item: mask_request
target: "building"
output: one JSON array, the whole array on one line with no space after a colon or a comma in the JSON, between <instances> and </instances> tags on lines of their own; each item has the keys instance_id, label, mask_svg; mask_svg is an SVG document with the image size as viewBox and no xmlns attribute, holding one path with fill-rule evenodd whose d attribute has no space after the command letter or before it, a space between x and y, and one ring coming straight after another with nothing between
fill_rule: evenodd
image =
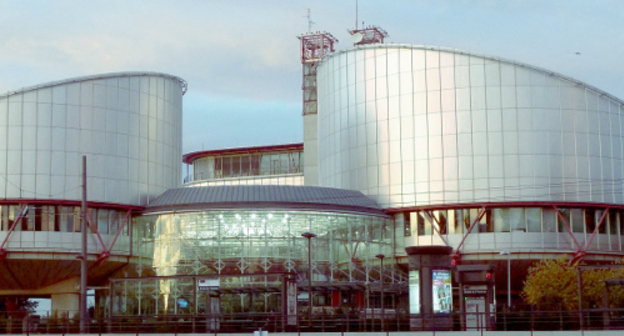
<instances>
[{"instance_id":1,"label":"building","mask_svg":"<svg viewBox=\"0 0 624 336\"><path fill-rule=\"evenodd\" d=\"M0 296L50 297L53 311L77 313L79 304L80 264L76 258L81 249L82 156L87 155L88 220L90 226L89 245L90 264L89 286L97 286L106 283L111 274L133 262L131 221L134 213L166 190L177 186L181 178L179 163L181 156L182 98L187 86L182 79L169 75L153 73L117 73L73 79L45 84L0 95L0 235Z\"/></svg>"},{"instance_id":2,"label":"building","mask_svg":"<svg viewBox=\"0 0 624 336\"><path fill-rule=\"evenodd\" d=\"M530 259L561 254L573 254L594 260L621 258L623 226L620 216L624 199L621 181L623 174L622 133L624 105L622 101L593 87L551 72L504 60L445 49L404 45L370 45L328 55L318 67L318 121L319 185L357 190L374 199L405 228L406 245L447 244L454 247L457 256L466 259L496 258L501 251L510 251L514 259Z\"/></svg>"},{"instance_id":3,"label":"building","mask_svg":"<svg viewBox=\"0 0 624 336\"><path fill-rule=\"evenodd\" d=\"M304 143L202 151L181 155L181 115L185 81L170 75L146 73L125 73L79 78L0 95L0 136L7 139L0 149L0 183L2 230L0 292L4 295L51 296L55 311L77 311L76 285L81 175L80 156L87 155L91 268L88 285L98 287L96 312L112 321L181 320L191 323L212 319L207 329L225 329L243 313L250 329L270 323L275 331L327 316L356 316L358 326L376 321L385 308L397 324L409 313L407 248L442 245L451 248L454 265L493 265L498 301L509 294L517 303L527 266L536 260L566 256L590 262L611 262L624 257L623 125L624 102L598 89L558 74L516 62L449 49L382 43L388 33L374 26L352 32L358 40L350 50L334 51L335 38L327 33L302 34ZM179 159L188 165L186 182L180 187ZM30 273L15 271L25 264L41 273L35 282ZM513 276L506 272L505 263L513 263Z\"/></svg>"},{"instance_id":4,"label":"building","mask_svg":"<svg viewBox=\"0 0 624 336\"><path fill-rule=\"evenodd\" d=\"M318 64L316 81L318 112L317 117L318 185L357 190L374 199L404 230L403 246L444 245L453 247L454 264L495 264L496 291L502 299L510 289L513 300L518 302L527 267L535 260L565 255L591 262L616 261L624 256L624 213L622 132L624 104L621 100L591 86L549 71L510 61L448 49L409 45L372 44L328 54ZM507 274L505 264L512 262L514 274ZM511 278L509 289L506 279Z\"/></svg>"},{"instance_id":5,"label":"building","mask_svg":"<svg viewBox=\"0 0 624 336\"><path fill-rule=\"evenodd\" d=\"M187 186L258 184L263 185L304 185L303 164L304 160L303 153L303 143L281 145L227 149L195 152L184 155L183 161L187 166L187 171L185 179Z\"/></svg>"}]
</instances>

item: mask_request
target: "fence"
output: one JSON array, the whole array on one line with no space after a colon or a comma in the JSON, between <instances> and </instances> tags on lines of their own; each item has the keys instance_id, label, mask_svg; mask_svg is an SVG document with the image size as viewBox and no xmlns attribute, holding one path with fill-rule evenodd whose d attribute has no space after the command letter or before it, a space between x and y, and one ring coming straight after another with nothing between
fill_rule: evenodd
<instances>
[{"instance_id":1,"label":"fence","mask_svg":"<svg viewBox=\"0 0 624 336\"><path fill-rule=\"evenodd\" d=\"M287 321L281 314L269 313L245 313L198 316L180 315L158 316L133 316L115 317L108 319L92 319L89 324L89 333L95 334L114 333L136 334L157 333L250 333L260 329L275 332L378 332L419 331L411 322L415 316L394 313L382 320L381 314L367 315L363 312L347 314L314 315L312 321L307 321L307 316L299 317L294 325L287 325ZM582 311L582 316L579 311L549 311L527 310L507 311L503 310L487 315L483 313L454 313L444 316L452 321L451 330L486 331L538 331L561 330L579 330L581 315L583 319L583 330L624 330L624 309L590 309ZM79 332L79 321L68 314L44 317L22 312L0 312L0 334L33 333L70 334ZM440 315L433 315L426 318L437 319Z\"/></svg>"}]
</instances>

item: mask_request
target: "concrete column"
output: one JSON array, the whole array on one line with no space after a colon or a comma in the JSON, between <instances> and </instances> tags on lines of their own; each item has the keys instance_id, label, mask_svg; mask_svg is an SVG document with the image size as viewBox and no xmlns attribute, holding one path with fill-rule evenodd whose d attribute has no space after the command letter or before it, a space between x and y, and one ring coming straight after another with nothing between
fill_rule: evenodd
<instances>
[{"instance_id":1,"label":"concrete column","mask_svg":"<svg viewBox=\"0 0 624 336\"><path fill-rule=\"evenodd\" d=\"M420 273L419 279L420 283L420 293L421 307L420 314L413 315L410 322L412 330L452 330L452 319L451 313L440 313L434 314L433 309L433 281L432 276L433 270L451 270L451 258L452 248L448 246L411 246L406 248L409 260L409 270L418 270Z\"/></svg>"},{"instance_id":2,"label":"concrete column","mask_svg":"<svg viewBox=\"0 0 624 336\"><path fill-rule=\"evenodd\" d=\"M51 295L51 308L52 312L56 312L60 315L64 315L68 313L70 318L78 315L79 311L79 307L80 293L58 293Z\"/></svg>"},{"instance_id":3,"label":"concrete column","mask_svg":"<svg viewBox=\"0 0 624 336\"><path fill-rule=\"evenodd\" d=\"M60 316L68 313L70 318L79 316L80 302L80 296L79 287L80 279L79 277L75 277L54 285L50 295L51 295L51 309L52 313L56 312Z\"/></svg>"},{"instance_id":4,"label":"concrete column","mask_svg":"<svg viewBox=\"0 0 624 336\"><path fill-rule=\"evenodd\" d=\"M318 117L317 114L307 114L303 116L304 122L304 184L307 186L319 186L318 156L318 126L317 121Z\"/></svg>"}]
</instances>

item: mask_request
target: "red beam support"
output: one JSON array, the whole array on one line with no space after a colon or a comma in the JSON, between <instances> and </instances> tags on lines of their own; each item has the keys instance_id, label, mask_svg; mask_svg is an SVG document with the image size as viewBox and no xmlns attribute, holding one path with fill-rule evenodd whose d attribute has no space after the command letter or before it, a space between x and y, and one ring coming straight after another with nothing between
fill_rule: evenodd
<instances>
[{"instance_id":1,"label":"red beam support","mask_svg":"<svg viewBox=\"0 0 624 336\"><path fill-rule=\"evenodd\" d=\"M95 232L96 236L101 244L102 246L102 250L105 251L107 247L103 240L99 232L98 233L97 225L95 225L91 215L91 211L87 211L87 223L90 228Z\"/></svg>"},{"instance_id":2,"label":"red beam support","mask_svg":"<svg viewBox=\"0 0 624 336\"><path fill-rule=\"evenodd\" d=\"M563 224L572 240L577 248L577 251L582 249L581 245L579 244L574 235L571 229L567 220L561 213L557 206L553 205L553 208L556 212L559 218Z\"/></svg>"},{"instance_id":3,"label":"red beam support","mask_svg":"<svg viewBox=\"0 0 624 336\"><path fill-rule=\"evenodd\" d=\"M482 206L478 215L477 218L474 219L465 235L463 237L456 249L455 253L453 258L455 259L459 258L460 252L460 250L464 243L467 237L472 231L474 227L482 218L485 214L487 210L485 206Z\"/></svg>"},{"instance_id":4,"label":"red beam support","mask_svg":"<svg viewBox=\"0 0 624 336\"><path fill-rule=\"evenodd\" d=\"M18 214L18 215L9 229L3 241L0 245L0 260L5 259L7 255L7 253L5 249L5 247L10 237L19 223L20 223L27 213L28 211L28 205L23 205Z\"/></svg>"},{"instance_id":5,"label":"red beam support","mask_svg":"<svg viewBox=\"0 0 624 336\"><path fill-rule=\"evenodd\" d=\"M587 240L585 245L584 247L584 251L586 251L589 247L589 246L597 234L600 228L603 224L610 209L610 207L606 207L603 211L604 211L599 220L598 224L595 228L589 240Z\"/></svg>"},{"instance_id":6,"label":"red beam support","mask_svg":"<svg viewBox=\"0 0 624 336\"><path fill-rule=\"evenodd\" d=\"M438 226L439 228L440 224L440 223L438 219L432 214L432 210L428 210L423 212L429 217L430 221L434 222L436 223L438 227L435 226L433 224L432 226L434 230L438 235L442 241L443 241L446 246L450 246L448 242L439 231Z\"/></svg>"},{"instance_id":7,"label":"red beam support","mask_svg":"<svg viewBox=\"0 0 624 336\"><path fill-rule=\"evenodd\" d=\"M584 257L591 243L599 231L600 228L603 224L610 209L610 207L605 207L604 211L599 220L598 225L594 229L593 233L589 239L585 241L585 245L581 248L578 249L570 263L572 265L579 263Z\"/></svg>"},{"instance_id":8,"label":"red beam support","mask_svg":"<svg viewBox=\"0 0 624 336\"><path fill-rule=\"evenodd\" d=\"M131 210L128 210L125 216L121 226L119 227L115 236L109 247L104 249L100 254L96 262L96 266L102 262L109 257L120 234L122 232L126 225L129 221ZM100 241L104 244L101 238L101 237L98 232L98 236L100 237Z\"/></svg>"}]
</instances>

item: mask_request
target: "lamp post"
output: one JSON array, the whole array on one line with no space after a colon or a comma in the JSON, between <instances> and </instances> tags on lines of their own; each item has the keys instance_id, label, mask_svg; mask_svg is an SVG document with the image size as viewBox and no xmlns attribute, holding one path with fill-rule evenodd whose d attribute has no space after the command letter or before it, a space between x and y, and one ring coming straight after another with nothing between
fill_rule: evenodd
<instances>
[{"instance_id":1,"label":"lamp post","mask_svg":"<svg viewBox=\"0 0 624 336\"><path fill-rule=\"evenodd\" d=\"M385 256L385 255L380 253L375 256L376 258L380 259L380 287L381 285L380 291L381 313L381 331L384 331L385 309L384 308L384 279L383 281L384 269L383 260Z\"/></svg>"},{"instance_id":2,"label":"lamp post","mask_svg":"<svg viewBox=\"0 0 624 336\"><path fill-rule=\"evenodd\" d=\"M500 252L500 255L504 255L507 256L507 305L508 309L511 308L511 273L510 260L511 252L509 251L504 251Z\"/></svg>"},{"instance_id":3,"label":"lamp post","mask_svg":"<svg viewBox=\"0 0 624 336\"><path fill-rule=\"evenodd\" d=\"M87 233L88 227L87 218L87 159L84 154L82 157L82 189L81 212L81 254L79 255L81 268L80 287L79 317L80 321L80 332L84 334L88 332L88 321L87 298L88 266Z\"/></svg>"},{"instance_id":4,"label":"lamp post","mask_svg":"<svg viewBox=\"0 0 624 336\"><path fill-rule=\"evenodd\" d=\"M311 252L311 239L317 236L315 233L309 232L304 232L301 236L308 240L308 282L309 288L308 292L309 300L308 323L308 327L311 328L312 324L312 312L313 308L312 291L312 275Z\"/></svg>"}]
</instances>

